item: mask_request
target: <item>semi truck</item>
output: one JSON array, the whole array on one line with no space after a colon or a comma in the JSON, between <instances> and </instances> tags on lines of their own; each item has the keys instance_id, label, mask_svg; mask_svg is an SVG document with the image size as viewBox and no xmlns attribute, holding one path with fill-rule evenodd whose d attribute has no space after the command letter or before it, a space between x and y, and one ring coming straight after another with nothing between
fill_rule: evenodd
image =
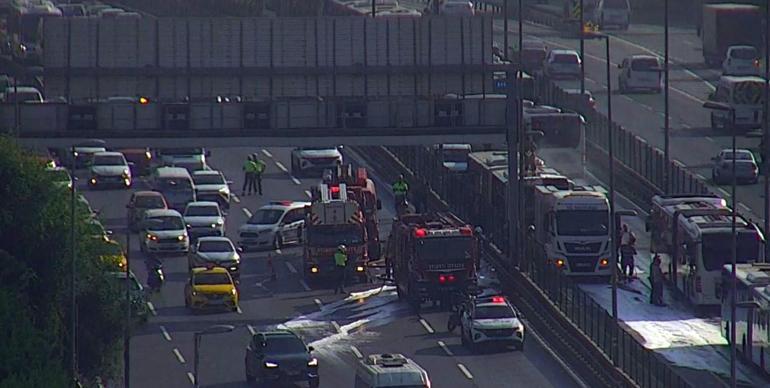
<instances>
[{"instance_id":1,"label":"semi truck","mask_svg":"<svg viewBox=\"0 0 770 388\"><path fill-rule=\"evenodd\" d=\"M762 29L764 24L762 11L758 6L747 4L723 3L721 4L704 4L702 10L702 24L700 30L702 41L704 62L709 66L713 67L720 66L725 57L728 47L738 45L749 45L759 50L764 47Z\"/></svg>"}]
</instances>

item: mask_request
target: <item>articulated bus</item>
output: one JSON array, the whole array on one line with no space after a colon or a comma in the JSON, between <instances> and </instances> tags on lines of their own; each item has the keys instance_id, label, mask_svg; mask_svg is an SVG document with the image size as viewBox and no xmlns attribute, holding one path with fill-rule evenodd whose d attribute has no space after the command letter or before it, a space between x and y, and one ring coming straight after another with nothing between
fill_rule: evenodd
<instances>
[{"instance_id":1,"label":"articulated bus","mask_svg":"<svg viewBox=\"0 0 770 388\"><path fill-rule=\"evenodd\" d=\"M735 323L736 335L736 349L743 356L743 360L762 370L766 373L770 373L770 333L770 263L755 263L753 264L737 264L736 269L737 286L736 291L736 318L734 323L731 314L732 292L731 282L732 278L731 264L725 265L722 271L723 292L721 302L721 327L723 336L729 340L730 325Z\"/></svg>"}]
</instances>

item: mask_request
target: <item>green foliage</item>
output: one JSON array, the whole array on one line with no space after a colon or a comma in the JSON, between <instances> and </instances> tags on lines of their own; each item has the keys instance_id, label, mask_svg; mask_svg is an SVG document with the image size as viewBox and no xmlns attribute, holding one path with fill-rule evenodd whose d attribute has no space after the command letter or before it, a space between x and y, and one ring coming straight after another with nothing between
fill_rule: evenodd
<instances>
[{"instance_id":1,"label":"green foliage","mask_svg":"<svg viewBox=\"0 0 770 388\"><path fill-rule=\"evenodd\" d=\"M0 387L26 386L55 387L67 381L72 346L70 342L72 249L70 228L71 192L65 187L57 187L44 172L39 160L27 155L8 138L0 138L0 202L0 332L4 336L0 350ZM116 269L102 262L98 253L105 251L104 241L89 234L88 220L92 217L82 203L75 205L75 251L77 275L78 323L78 364L80 374L88 378L116 371L116 355L122 345L123 321L121 313L123 304L120 292L108 272ZM6 343L5 333L12 334Z\"/></svg>"}]
</instances>

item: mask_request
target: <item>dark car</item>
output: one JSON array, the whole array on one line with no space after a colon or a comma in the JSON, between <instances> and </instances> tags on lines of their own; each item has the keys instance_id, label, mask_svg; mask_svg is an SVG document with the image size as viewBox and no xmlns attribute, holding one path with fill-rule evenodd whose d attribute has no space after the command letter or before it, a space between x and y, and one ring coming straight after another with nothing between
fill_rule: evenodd
<instances>
[{"instance_id":1,"label":"dark car","mask_svg":"<svg viewBox=\"0 0 770 388\"><path fill-rule=\"evenodd\" d=\"M125 148L116 150L123 153L127 161L133 163L131 170L133 176L148 175L151 171L153 154L149 148Z\"/></svg>"},{"instance_id":2,"label":"dark car","mask_svg":"<svg viewBox=\"0 0 770 388\"><path fill-rule=\"evenodd\" d=\"M245 362L246 380L251 383L255 382L260 385L274 386L275 383L284 383L307 382L310 387L314 388L319 387L318 360L311 355L313 348L307 346L300 337L288 330L278 330L269 332L261 332L254 334L246 350Z\"/></svg>"},{"instance_id":3,"label":"dark car","mask_svg":"<svg viewBox=\"0 0 770 388\"><path fill-rule=\"evenodd\" d=\"M153 191L138 191L133 193L127 205L128 213L128 218L129 228L134 231L138 231L140 229L138 224L143 218L145 211L151 209L168 209L168 205L165 199L161 193Z\"/></svg>"}]
</instances>

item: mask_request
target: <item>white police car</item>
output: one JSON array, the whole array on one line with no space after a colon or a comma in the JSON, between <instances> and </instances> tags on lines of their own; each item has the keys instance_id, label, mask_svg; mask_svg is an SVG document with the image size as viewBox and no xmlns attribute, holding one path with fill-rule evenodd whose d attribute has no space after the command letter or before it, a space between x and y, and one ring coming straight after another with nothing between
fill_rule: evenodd
<instances>
[{"instance_id":1,"label":"white police car","mask_svg":"<svg viewBox=\"0 0 770 388\"><path fill-rule=\"evenodd\" d=\"M460 323L462 344L474 349L483 344L498 343L506 346L511 345L518 350L523 349L525 328L517 312L506 298L502 296L492 296L473 299L462 307Z\"/></svg>"},{"instance_id":2,"label":"white police car","mask_svg":"<svg viewBox=\"0 0 770 388\"><path fill-rule=\"evenodd\" d=\"M275 249L280 248L286 244L294 242L302 242L302 231L305 219L305 207L310 206L310 202L294 201L273 201L266 205L261 207L251 216L247 222L239 228L239 245L245 250L269 247Z\"/></svg>"}]
</instances>

